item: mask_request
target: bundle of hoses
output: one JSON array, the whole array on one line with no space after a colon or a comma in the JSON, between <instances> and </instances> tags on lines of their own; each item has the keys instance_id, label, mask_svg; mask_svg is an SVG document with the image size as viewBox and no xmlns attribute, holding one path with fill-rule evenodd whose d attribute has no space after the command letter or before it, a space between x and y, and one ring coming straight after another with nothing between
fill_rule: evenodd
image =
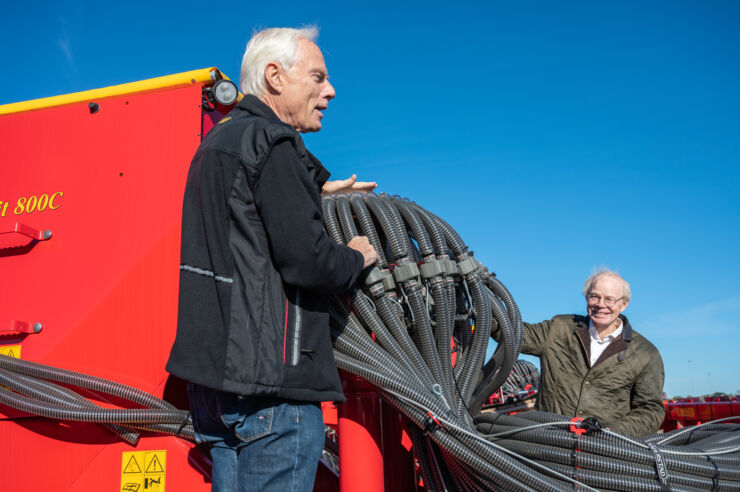
<instances>
[{"instance_id":1,"label":"bundle of hoses","mask_svg":"<svg viewBox=\"0 0 740 492\"><path fill-rule=\"evenodd\" d=\"M141 430L175 435L194 441L194 432L189 412L178 409L169 403L138 389L98 377L18 359L0 354L0 404L31 414L60 420L101 423L129 444L137 444ZM101 407L71 388L89 390L90 394L106 399L106 395L132 403L140 408L109 408Z\"/></svg>"},{"instance_id":2,"label":"bundle of hoses","mask_svg":"<svg viewBox=\"0 0 740 492\"><path fill-rule=\"evenodd\" d=\"M537 391L539 387L539 372L536 366L530 362L523 360L517 360L513 367L509 376L500 389L504 395L512 395L530 390Z\"/></svg>"},{"instance_id":3,"label":"bundle of hoses","mask_svg":"<svg viewBox=\"0 0 740 492\"><path fill-rule=\"evenodd\" d=\"M661 434L637 440L615 434L593 422L589 425L571 422L569 417L532 411L514 415L479 412L483 404L507 379L520 351L522 334L521 314L506 287L478 263L454 229L442 219L410 201L385 195L354 194L324 197L323 204L324 227L335 241L346 245L354 236L368 236L380 259L354 291L332 300L332 337L338 367L373 384L382 398L400 411L412 424L409 428L424 485L428 491L456 490L557 491L577 486L589 490L740 490L740 425L717 424L682 433ZM502 339L489 362L484 362L493 319L501 327Z\"/></svg>"}]
</instances>

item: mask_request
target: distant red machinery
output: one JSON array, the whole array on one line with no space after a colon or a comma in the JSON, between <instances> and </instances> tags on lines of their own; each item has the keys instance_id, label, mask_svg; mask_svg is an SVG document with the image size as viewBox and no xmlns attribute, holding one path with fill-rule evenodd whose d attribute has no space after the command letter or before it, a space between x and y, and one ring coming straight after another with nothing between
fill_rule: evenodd
<instances>
[{"instance_id":1,"label":"distant red machinery","mask_svg":"<svg viewBox=\"0 0 740 492\"><path fill-rule=\"evenodd\" d=\"M693 398L682 398L665 402L666 412L666 416L662 428L664 432L668 432L677 428L699 425L710 421L732 417L740 416L740 397L721 396L719 397Z\"/></svg>"}]
</instances>

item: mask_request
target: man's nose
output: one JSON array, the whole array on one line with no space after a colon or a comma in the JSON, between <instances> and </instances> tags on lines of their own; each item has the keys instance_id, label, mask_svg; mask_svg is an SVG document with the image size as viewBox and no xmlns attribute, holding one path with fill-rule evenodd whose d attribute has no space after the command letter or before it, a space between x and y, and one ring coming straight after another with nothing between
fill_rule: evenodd
<instances>
[{"instance_id":1,"label":"man's nose","mask_svg":"<svg viewBox=\"0 0 740 492\"><path fill-rule=\"evenodd\" d=\"M335 90L333 86L330 82L326 81L326 86L324 91L324 95L328 101L334 98L335 98L336 94Z\"/></svg>"}]
</instances>

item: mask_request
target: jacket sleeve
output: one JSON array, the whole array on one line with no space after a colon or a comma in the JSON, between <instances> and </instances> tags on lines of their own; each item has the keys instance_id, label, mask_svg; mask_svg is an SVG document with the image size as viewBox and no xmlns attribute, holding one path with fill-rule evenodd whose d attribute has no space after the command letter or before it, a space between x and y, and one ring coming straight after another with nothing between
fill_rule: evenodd
<instances>
[{"instance_id":1,"label":"jacket sleeve","mask_svg":"<svg viewBox=\"0 0 740 492\"><path fill-rule=\"evenodd\" d=\"M631 392L630 411L627 415L611 426L612 430L621 434L633 437L639 437L657 432L665 418L665 409L662 399L662 395L664 380L664 371L662 359L656 349L648 358L647 363L633 385Z\"/></svg>"},{"instance_id":2,"label":"jacket sleeve","mask_svg":"<svg viewBox=\"0 0 740 492\"><path fill-rule=\"evenodd\" d=\"M526 354L540 356L546 344L546 342L551 328L552 320L547 320L537 324L523 323L523 339L521 352ZM501 337L501 330L494 318L492 325L491 335L498 343Z\"/></svg>"},{"instance_id":3,"label":"jacket sleeve","mask_svg":"<svg viewBox=\"0 0 740 492\"><path fill-rule=\"evenodd\" d=\"M274 146L264 165L254 187L255 202L267 234L271 253L277 269L284 281L291 285L322 293L340 293L349 289L355 282L363 267L363 258L361 253L333 241L324 230L320 205L320 187L297 155L290 140L283 140Z\"/></svg>"}]
</instances>

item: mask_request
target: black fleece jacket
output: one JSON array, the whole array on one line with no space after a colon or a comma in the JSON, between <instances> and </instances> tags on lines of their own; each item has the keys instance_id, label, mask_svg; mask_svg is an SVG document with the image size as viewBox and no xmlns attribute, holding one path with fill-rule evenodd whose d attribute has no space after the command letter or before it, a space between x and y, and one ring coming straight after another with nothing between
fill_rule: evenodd
<instances>
[{"instance_id":1,"label":"black fleece jacket","mask_svg":"<svg viewBox=\"0 0 740 492\"><path fill-rule=\"evenodd\" d=\"M169 372L194 383L243 395L270 395L302 401L344 400L333 356L329 328L328 295L343 292L352 286L362 270L363 260L361 253L335 243L323 229L320 192L329 175L318 160L306 150L300 135L291 127L281 122L270 108L253 96L247 96L208 135L196 153L190 168L184 197L179 308L177 334L167 367Z\"/></svg>"}]
</instances>

